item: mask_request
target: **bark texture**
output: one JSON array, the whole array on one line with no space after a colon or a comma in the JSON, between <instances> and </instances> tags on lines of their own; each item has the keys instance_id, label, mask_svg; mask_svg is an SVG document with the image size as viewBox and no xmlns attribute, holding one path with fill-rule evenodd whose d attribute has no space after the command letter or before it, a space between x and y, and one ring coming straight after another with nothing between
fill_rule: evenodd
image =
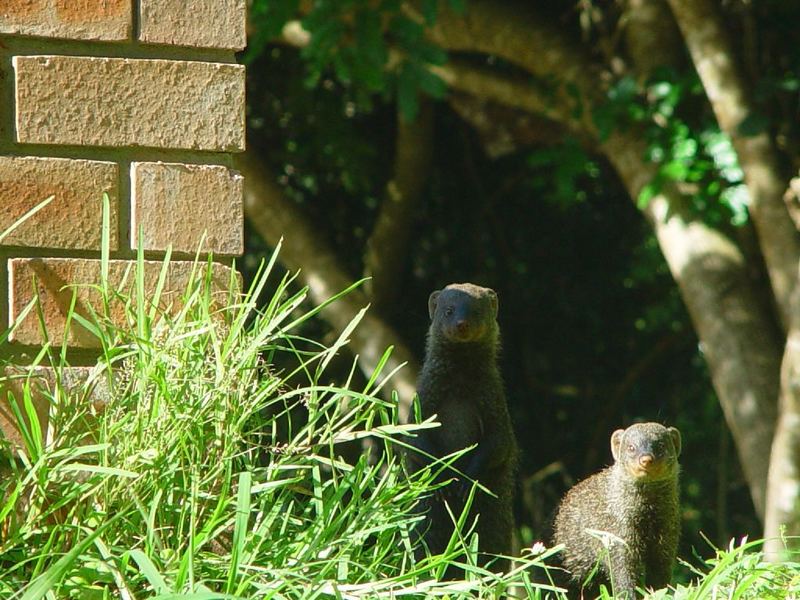
<instances>
[{"instance_id":1,"label":"bark texture","mask_svg":"<svg viewBox=\"0 0 800 600\"><path fill-rule=\"evenodd\" d=\"M744 256L736 243L720 231L705 224L688 211L687 199L674 187L667 187L648 204L645 215L654 227L661 248L696 327L720 402L733 435L757 513L763 522L766 505L766 487L769 458L765 450L771 446L775 427L782 342L776 330L769 307L764 305L752 279ZM578 91L578 104L582 109L581 128L616 170L633 200L655 175L655 166L644 161L645 148L642 136L635 129L617 130L604 141L599 140L591 119L592 109L604 100L600 94L603 84L599 67L591 63L571 39L552 25L530 13L517 12L511 15L488 0L473 0L466 16L450 14L438 23L433 33L434 39L448 50L477 51L497 55L542 78L558 76L557 89ZM550 117L563 117L575 127L575 113L569 109L576 104L574 99L549 112ZM536 96L536 91L529 85L528 98ZM539 104L548 105L547 98L539 98Z\"/></svg>"},{"instance_id":2,"label":"bark texture","mask_svg":"<svg viewBox=\"0 0 800 600\"><path fill-rule=\"evenodd\" d=\"M788 184L781 173L777 153L767 131L749 134L743 124L756 113L748 83L736 60L736 54L729 40L718 3L707 0L669 0L671 6L721 129L729 136L735 148L751 200L750 211L758 233L760 243L782 324L786 330L791 320L790 310L792 293L797 282L797 267L800 256L800 238L789 217L782 197Z\"/></svg>"},{"instance_id":3,"label":"bark texture","mask_svg":"<svg viewBox=\"0 0 800 600\"><path fill-rule=\"evenodd\" d=\"M284 243L280 260L288 269L300 271L300 278L309 287L309 295L315 304L321 303L354 283L355 279L343 270L335 253L324 243L319 234L312 229L307 220L270 177L261 161L248 153L239 156L237 165L245 179L245 214L250 223L269 244L276 245L283 237ZM359 366L367 377L371 375L386 349L393 346L393 352L385 368L385 374L405 364L384 389L387 394L396 389L400 398L401 415L406 416L413 397L419 365L411 351L403 344L399 335L384 321L368 311L359 326L351 333L351 344L358 357ZM369 302L364 293L357 289L327 307L321 314L336 330L342 331Z\"/></svg>"},{"instance_id":4,"label":"bark texture","mask_svg":"<svg viewBox=\"0 0 800 600\"><path fill-rule=\"evenodd\" d=\"M407 260L414 216L429 177L432 160L434 117L434 104L430 101L423 101L420 105L420 113L414 122L406 122L398 112L393 175L388 184L376 223L368 241L365 256L365 275L372 278L366 285L374 307L383 315L391 315L393 307L397 307L397 299L402 296L403 275Z\"/></svg>"},{"instance_id":5,"label":"bark texture","mask_svg":"<svg viewBox=\"0 0 800 600\"><path fill-rule=\"evenodd\" d=\"M796 291L793 299L792 320L781 367L781 388L779 416L771 449L767 491L768 503L765 522L765 555L767 559L775 561L787 558L785 550L797 550L798 544L796 539L784 544L781 534L784 526L786 536L800 536L800 466L797 461L800 456L800 295Z\"/></svg>"}]
</instances>

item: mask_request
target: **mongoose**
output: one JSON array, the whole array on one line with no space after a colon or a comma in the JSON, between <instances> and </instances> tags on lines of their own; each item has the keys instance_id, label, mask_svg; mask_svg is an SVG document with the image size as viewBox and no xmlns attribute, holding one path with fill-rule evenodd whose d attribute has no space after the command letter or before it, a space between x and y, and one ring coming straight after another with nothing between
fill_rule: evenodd
<instances>
[{"instance_id":1,"label":"mongoose","mask_svg":"<svg viewBox=\"0 0 800 600\"><path fill-rule=\"evenodd\" d=\"M554 543L564 544L563 565L571 573L574 584L584 584L587 577L597 567L599 577L594 586L602 582L611 584L619 598L634 598L636 587L644 576L644 584L655 589L668 585L677 550L680 525L678 491L678 459L681 449L681 436L676 428L653 423L642 423L614 431L611 437L611 450L615 461L613 465L575 485L564 497L556 514ZM608 550L597 537L607 531Z\"/></svg>"},{"instance_id":2,"label":"mongoose","mask_svg":"<svg viewBox=\"0 0 800 600\"><path fill-rule=\"evenodd\" d=\"M480 564L485 565L497 554L510 555L513 523L512 503L518 452L498 365L499 329L497 324L498 298L493 290L468 283L450 285L430 295L428 306L431 322L427 336L426 355L418 380L417 387L422 417L437 415L440 427L423 430L414 444L438 459L477 443L476 447L452 466L492 491L496 498L477 489L467 523L472 524L476 515L480 515L476 531L479 537ZM422 524L424 541L433 553L443 553L454 530L453 521L443 504L446 500L456 518L461 514L471 483L452 470L447 470L442 477L459 479L444 488L443 493L429 499L423 507L428 517ZM497 560L491 568L505 569L505 561ZM421 455L416 454L411 458L419 464Z\"/></svg>"}]
</instances>

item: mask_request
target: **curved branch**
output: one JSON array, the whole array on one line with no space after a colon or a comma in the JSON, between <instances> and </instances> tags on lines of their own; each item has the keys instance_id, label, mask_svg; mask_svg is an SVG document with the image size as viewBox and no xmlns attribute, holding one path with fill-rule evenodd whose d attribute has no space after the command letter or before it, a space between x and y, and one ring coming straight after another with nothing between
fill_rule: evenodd
<instances>
[{"instance_id":1,"label":"curved branch","mask_svg":"<svg viewBox=\"0 0 800 600\"><path fill-rule=\"evenodd\" d=\"M429 70L443 80L450 89L468 94L474 97L538 115L548 120L559 122L574 133L583 133L583 129L574 119L574 110L570 103L560 103L550 94L533 84L530 78L508 73L500 74L492 69L476 65L472 62L456 56L452 56L444 66L429 66ZM283 29L281 41L297 48L308 46L310 35L302 26L299 21L290 21ZM390 51L389 63L395 60L393 51Z\"/></svg>"},{"instance_id":2,"label":"curved branch","mask_svg":"<svg viewBox=\"0 0 800 600\"><path fill-rule=\"evenodd\" d=\"M474 94L469 94L453 91L448 97L448 101L453 110L477 132L481 139L483 149L490 158L495 159L512 153L523 147L534 145L551 145L563 142L567 132L562 124L543 118L538 114L513 108L507 105L489 101Z\"/></svg>"},{"instance_id":3,"label":"curved branch","mask_svg":"<svg viewBox=\"0 0 800 600\"><path fill-rule=\"evenodd\" d=\"M406 264L413 220L416 208L420 203L431 169L433 146L434 112L433 102L423 100L420 104L420 112L415 122L406 122L398 112L393 176L387 185L386 191L375 226L367 242L364 258L365 275L371 277L367 289L374 306L380 314L390 316L392 307L397 305L397 299L402 297L401 289L403 285L403 268Z\"/></svg>"},{"instance_id":4,"label":"curved branch","mask_svg":"<svg viewBox=\"0 0 800 600\"><path fill-rule=\"evenodd\" d=\"M537 14L514 3L499 3L492 0L471 0L467 11L460 14L450 10L443 11L430 33L431 39L449 51L479 52L499 57L518 66L533 75L549 79L557 78L562 82L575 86L589 96L589 80L593 79L592 73L597 71L596 67L581 50L578 44L572 43L562 31L543 20Z\"/></svg>"},{"instance_id":5,"label":"curved branch","mask_svg":"<svg viewBox=\"0 0 800 600\"><path fill-rule=\"evenodd\" d=\"M274 245L284 238L280 261L291 270L300 270L300 278L308 286L311 299L318 304L351 285L355 280L342 268L338 258L313 229L294 203L287 198L276 182L270 178L260 160L251 151L237 157L237 166L244 176L245 187L244 196L246 218L267 242ZM393 346L393 352L386 366L387 372L406 364L392 377L391 386L396 389L400 398L400 411L403 418L407 416L415 390L418 363L411 351L402 342L398 334L384 321L368 311L350 336L350 345L358 357L358 364L366 376L370 377L387 348ZM322 311L321 316L341 332L368 302L362 291L354 290Z\"/></svg>"},{"instance_id":6,"label":"curved branch","mask_svg":"<svg viewBox=\"0 0 800 600\"><path fill-rule=\"evenodd\" d=\"M688 208L688 200L673 186L665 186L661 193L651 200L644 212L654 229L661 249L681 292L699 336L712 379L729 426L736 440L740 462L747 479L757 514L763 521L765 508L766 476L770 458L763 449L771 446L777 413L778 382L782 342L749 274L746 260L736 242L699 220ZM472 0L468 17L449 16L440 20L434 34L435 41L445 48L494 54L522 67L542 79L555 79L559 96L565 100L552 115L573 115L564 122L574 121L574 102L570 90L579 96L583 130L592 133L591 111L602 99L603 83L598 68L590 63L571 40L535 15L509 11L488 0ZM644 137L630 129L614 132L605 140L594 140L619 175L633 200L655 176L656 166L645 161Z\"/></svg>"},{"instance_id":7,"label":"curved branch","mask_svg":"<svg viewBox=\"0 0 800 600\"><path fill-rule=\"evenodd\" d=\"M741 129L746 120L757 113L744 77L734 59L735 54L727 36L718 4L709 0L669 0L720 127L731 139L737 153L751 199L751 213L755 224L783 326L787 330L791 319L790 312L792 291L797 284L797 266L800 259L800 238L789 217L782 198L788 182L782 176L776 151L768 134L764 132L749 136Z\"/></svg>"},{"instance_id":8,"label":"curved branch","mask_svg":"<svg viewBox=\"0 0 800 600\"><path fill-rule=\"evenodd\" d=\"M681 65L682 49L682 38L666 0L628 0L625 12L625 37L628 53L639 75L639 80L643 81L659 67Z\"/></svg>"},{"instance_id":9,"label":"curved branch","mask_svg":"<svg viewBox=\"0 0 800 600\"><path fill-rule=\"evenodd\" d=\"M541 113L549 118L561 117L561 121L575 129L591 132L595 130L588 107L599 99L603 86L599 84L601 70L575 42L556 26L549 23L530 10L517 5L497 3L491 0L471 0L467 11L460 14L445 9L429 33L432 41L449 51L478 52L498 57L520 68L550 85L546 93L540 92L538 102L544 109ZM530 88L532 83L528 80L526 84Z\"/></svg>"},{"instance_id":10,"label":"curved branch","mask_svg":"<svg viewBox=\"0 0 800 600\"><path fill-rule=\"evenodd\" d=\"M669 184L648 205L645 214L653 226L663 254L678 285L701 343L701 348L728 425L736 442L740 463L748 483L756 512L763 523L766 506L766 487L770 456L764 449L772 445L777 415L778 380L781 360L781 337L751 280L744 255L734 241L701 221L689 209L688 200ZM604 146L604 153L618 172L631 196L636 198L644 185L655 175L654 166L643 161L644 149L640 139L628 139L618 134L611 136Z\"/></svg>"}]
</instances>

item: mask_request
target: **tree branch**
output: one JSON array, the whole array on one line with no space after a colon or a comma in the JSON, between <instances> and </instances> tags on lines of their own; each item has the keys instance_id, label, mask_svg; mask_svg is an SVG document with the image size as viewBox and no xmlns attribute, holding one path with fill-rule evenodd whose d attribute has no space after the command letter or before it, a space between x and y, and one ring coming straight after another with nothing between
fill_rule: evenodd
<instances>
[{"instance_id":1,"label":"tree branch","mask_svg":"<svg viewBox=\"0 0 800 600\"><path fill-rule=\"evenodd\" d=\"M791 294L798 282L797 267L800 257L800 239L788 216L782 197L787 186L780 169L777 153L767 132L749 135L741 129L746 120L757 112L745 79L734 59L735 54L727 36L718 4L709 0L668 0L671 6L721 129L730 137L737 153L751 199L751 213L759 235L760 243L784 329L788 329L790 321Z\"/></svg>"},{"instance_id":2,"label":"tree branch","mask_svg":"<svg viewBox=\"0 0 800 600\"><path fill-rule=\"evenodd\" d=\"M393 175L387 186L386 191L375 226L367 242L364 258L365 275L371 277L367 289L374 306L381 315L391 316L393 307L397 307L398 299L402 297L403 275L409 253L408 249L415 210L419 204L431 170L433 148L434 106L432 101L423 99L420 105L420 113L414 122L406 122L398 112Z\"/></svg>"},{"instance_id":3,"label":"tree branch","mask_svg":"<svg viewBox=\"0 0 800 600\"><path fill-rule=\"evenodd\" d=\"M782 342L749 276L745 258L736 243L692 214L686 198L673 186L667 185L648 205L644 212L654 229L662 251L681 292L703 346L705 357L727 421L736 441L740 462L746 475L757 514L764 519L766 476L769 460L763 449L771 446L777 414L778 379ZM467 16L451 15L441 19L434 31L434 39L445 48L494 54L522 67L542 79L550 78L564 102L553 115L572 115L576 105L573 96L577 91L583 130L592 133L591 111L602 100L603 82L600 69L590 63L571 40L546 22L529 13L513 12L488 0L472 0ZM618 173L632 199L638 198L642 188L654 178L656 166L645 161L644 137L630 129L614 132L605 140L596 139L596 144Z\"/></svg>"},{"instance_id":4,"label":"tree branch","mask_svg":"<svg viewBox=\"0 0 800 600\"><path fill-rule=\"evenodd\" d=\"M625 12L625 37L628 53L638 73L641 83L659 67L668 66L681 66L682 40L677 25L665 0L628 0Z\"/></svg>"},{"instance_id":5,"label":"tree branch","mask_svg":"<svg viewBox=\"0 0 800 600\"><path fill-rule=\"evenodd\" d=\"M475 95L453 91L448 97L448 101L453 110L477 132L480 137L484 152L493 159L510 154L521 148L537 145L551 146L563 142L566 132L565 127L561 124L541 117L537 114L500 104Z\"/></svg>"},{"instance_id":6,"label":"tree branch","mask_svg":"<svg viewBox=\"0 0 800 600\"><path fill-rule=\"evenodd\" d=\"M284 238L280 261L291 270L300 270L300 278L308 286L310 298L318 305L352 284L354 280L342 267L337 256L323 241L294 203L287 198L275 181L271 179L259 158L250 151L237 157L237 165L244 176L245 186L244 197L246 218L267 242L274 245ZM408 415L416 384L418 363L411 351L401 342L399 335L384 321L368 310L360 324L351 335L351 348L358 357L358 363L365 376L370 377L386 349L393 345L393 352L385 368L387 372L406 364L392 379L391 385L384 389L387 396L393 386L400 396L400 411L403 418ZM356 289L322 311L321 316L341 332L368 302L363 292Z\"/></svg>"}]
</instances>

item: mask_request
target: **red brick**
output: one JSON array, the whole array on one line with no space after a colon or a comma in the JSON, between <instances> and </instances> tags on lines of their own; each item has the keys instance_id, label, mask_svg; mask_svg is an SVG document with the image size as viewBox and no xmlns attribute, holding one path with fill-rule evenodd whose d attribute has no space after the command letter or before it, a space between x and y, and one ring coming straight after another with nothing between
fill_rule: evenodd
<instances>
[{"instance_id":1,"label":"red brick","mask_svg":"<svg viewBox=\"0 0 800 600\"><path fill-rule=\"evenodd\" d=\"M13 59L16 83L16 116L17 142L28 143L121 147L136 146L228 152L244 150L244 67L239 65L190 61L62 56L17 56Z\"/></svg>"},{"instance_id":2,"label":"red brick","mask_svg":"<svg viewBox=\"0 0 800 600\"><path fill-rule=\"evenodd\" d=\"M185 0L140 0L140 39L145 42L185 46L204 47L237 50L244 48L246 44L246 34L245 30L246 10L245 0L193 0L189 3Z\"/></svg>"},{"instance_id":3,"label":"red brick","mask_svg":"<svg viewBox=\"0 0 800 600\"><path fill-rule=\"evenodd\" d=\"M13 323L38 292L39 300L49 338L54 345L61 345L64 339L69 347L98 348L100 343L93 334L74 321L65 339L66 319L74 293L76 297L75 312L91 322L93 313L102 314L102 300L100 294L93 286L100 282L101 265L98 259L17 258L9 260L9 290L10 319ZM159 304L161 309L170 310L178 307L181 294L185 291L193 269L202 274L206 266L187 261L175 261L170 263L164 291ZM116 260L109 264L109 288L133 297L136 262ZM36 311L32 311L13 332L11 339L22 344L36 345L44 343ZM226 300L232 271L224 265L214 264L213 281L221 304ZM145 261L145 298L152 299L162 265L160 261ZM126 327L125 305L113 298L109 308L109 318L120 327Z\"/></svg>"},{"instance_id":4,"label":"red brick","mask_svg":"<svg viewBox=\"0 0 800 600\"><path fill-rule=\"evenodd\" d=\"M110 207L110 250L118 249L118 168L117 163L51 158L23 157L0 157L0 232L4 231L46 198L54 196L50 204L32 216L2 241L0 245L14 245L31 247L84 250L99 250L101 246L102 196L104 192L109 193Z\"/></svg>"},{"instance_id":5,"label":"red brick","mask_svg":"<svg viewBox=\"0 0 800 600\"><path fill-rule=\"evenodd\" d=\"M1 0L0 5L0 33L44 37L85 40L123 40L130 39L132 26L132 0Z\"/></svg>"},{"instance_id":6,"label":"red brick","mask_svg":"<svg viewBox=\"0 0 800 600\"><path fill-rule=\"evenodd\" d=\"M243 251L243 181L241 175L223 166L158 163L133 163L131 170L132 192L132 208L131 245L137 248L140 226L143 233L143 245L146 250L166 250L170 245L173 250L192 253L197 252L204 231L206 236L202 250L221 255L240 255Z\"/></svg>"}]
</instances>

